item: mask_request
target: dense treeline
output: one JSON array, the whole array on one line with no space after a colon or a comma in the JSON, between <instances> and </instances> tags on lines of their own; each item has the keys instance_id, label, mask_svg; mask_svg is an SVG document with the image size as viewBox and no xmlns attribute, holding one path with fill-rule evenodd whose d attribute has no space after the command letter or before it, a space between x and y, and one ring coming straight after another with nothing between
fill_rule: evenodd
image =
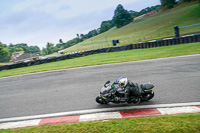
<instances>
[{"instance_id":1,"label":"dense treeline","mask_svg":"<svg viewBox=\"0 0 200 133\"><path fill-rule=\"evenodd\" d=\"M10 60L10 53L7 48L6 45L5 45L1 43L0 44L0 64L2 62L6 62Z\"/></svg>"},{"instance_id":2,"label":"dense treeline","mask_svg":"<svg viewBox=\"0 0 200 133\"><path fill-rule=\"evenodd\" d=\"M148 7L144 9L139 12L134 11L130 10L129 13L131 14L132 18L134 18L142 15L155 10L160 8L162 6L158 5L155 5L157 6Z\"/></svg>"},{"instance_id":3,"label":"dense treeline","mask_svg":"<svg viewBox=\"0 0 200 133\"><path fill-rule=\"evenodd\" d=\"M195 0L178 0L180 1L174 0L160 0L161 4L162 5L151 6L153 7L148 7L138 12L131 10L129 11L125 10L121 4L118 5L114 12L114 16L113 16L112 20L103 21L98 29L94 29L90 31L86 34L77 34L77 37L74 38L66 42L63 42L61 38L59 41L60 42L56 44L50 43L48 42L45 48L44 48L40 51L39 47L37 46L27 46L29 45L23 43L19 44L13 44L7 45L0 42L0 62L5 62L9 61L12 53L20 51L24 51L26 53L36 53L42 55L46 55L51 54L58 51L72 46L78 43L90 38L98 35L107 31L115 26L118 28L119 28L131 22L134 18L152 11L157 9L161 7L164 9L167 8L173 8L175 4L184 2L197 1Z\"/></svg>"},{"instance_id":4,"label":"dense treeline","mask_svg":"<svg viewBox=\"0 0 200 133\"><path fill-rule=\"evenodd\" d=\"M7 46L7 45L0 42L0 62L8 62L10 60L11 56L11 54L15 52L24 51L24 53L33 53L40 54L40 48L37 46L28 46L28 45L23 43L19 44L11 44Z\"/></svg>"}]
</instances>

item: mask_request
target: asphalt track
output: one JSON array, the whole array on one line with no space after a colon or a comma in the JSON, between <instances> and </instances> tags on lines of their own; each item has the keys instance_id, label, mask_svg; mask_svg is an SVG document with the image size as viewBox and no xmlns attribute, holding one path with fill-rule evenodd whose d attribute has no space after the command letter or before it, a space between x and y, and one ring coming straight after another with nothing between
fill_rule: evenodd
<instances>
[{"instance_id":1,"label":"asphalt track","mask_svg":"<svg viewBox=\"0 0 200 133\"><path fill-rule=\"evenodd\" d=\"M142 103L138 106L163 104L197 102L200 102L200 55L193 55L191 56L187 56L141 61L103 65L70 69L55 71L17 76L4 78L0 78L0 119L6 118L26 116L47 114L63 112L76 111L94 109L113 108L117 107L124 108L131 106L127 104L116 104L100 105L95 102L95 99L98 94L100 89L107 80L115 81L119 76L125 76L134 82L141 83L150 82L155 85L155 97L150 101Z\"/></svg>"}]
</instances>

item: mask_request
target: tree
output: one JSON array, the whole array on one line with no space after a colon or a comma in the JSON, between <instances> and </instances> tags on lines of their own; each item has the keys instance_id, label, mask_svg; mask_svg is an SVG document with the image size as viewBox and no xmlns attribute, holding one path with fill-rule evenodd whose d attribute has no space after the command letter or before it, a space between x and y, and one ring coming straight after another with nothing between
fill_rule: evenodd
<instances>
[{"instance_id":1,"label":"tree","mask_svg":"<svg viewBox=\"0 0 200 133\"><path fill-rule=\"evenodd\" d=\"M101 24L101 26L99 30L99 33L102 33L109 30L110 29L115 26L113 21L111 20L107 20L109 21L103 21Z\"/></svg>"},{"instance_id":2,"label":"tree","mask_svg":"<svg viewBox=\"0 0 200 133\"><path fill-rule=\"evenodd\" d=\"M15 47L10 47L9 45L8 49L10 53L12 53L16 52L16 51Z\"/></svg>"},{"instance_id":3,"label":"tree","mask_svg":"<svg viewBox=\"0 0 200 133\"><path fill-rule=\"evenodd\" d=\"M197 1L199 0L179 0L178 2L182 3L183 2L189 2L193 1ZM200 4L200 0L199 1Z\"/></svg>"},{"instance_id":4,"label":"tree","mask_svg":"<svg viewBox=\"0 0 200 133\"><path fill-rule=\"evenodd\" d=\"M57 45L56 43L56 47L60 49L61 48L65 48L63 47L64 43L60 44L62 43L58 43Z\"/></svg>"},{"instance_id":5,"label":"tree","mask_svg":"<svg viewBox=\"0 0 200 133\"><path fill-rule=\"evenodd\" d=\"M119 28L125 25L126 25L132 21L132 18L130 13L126 10L125 10L121 4L119 4L114 12L113 21L116 27Z\"/></svg>"},{"instance_id":6,"label":"tree","mask_svg":"<svg viewBox=\"0 0 200 133\"><path fill-rule=\"evenodd\" d=\"M92 29L93 36L99 35L98 34L98 33L96 29L94 29L93 31Z\"/></svg>"},{"instance_id":7,"label":"tree","mask_svg":"<svg viewBox=\"0 0 200 133\"><path fill-rule=\"evenodd\" d=\"M39 54L40 52L40 48L37 46L32 46L28 47L28 53L35 53Z\"/></svg>"},{"instance_id":8,"label":"tree","mask_svg":"<svg viewBox=\"0 0 200 133\"><path fill-rule=\"evenodd\" d=\"M0 43L0 62L8 62L10 59L10 53L7 48L4 47L3 44Z\"/></svg>"},{"instance_id":9,"label":"tree","mask_svg":"<svg viewBox=\"0 0 200 133\"><path fill-rule=\"evenodd\" d=\"M161 4L162 7L166 8L170 9L168 8L173 8L176 3L176 0L160 0Z\"/></svg>"},{"instance_id":10,"label":"tree","mask_svg":"<svg viewBox=\"0 0 200 133\"><path fill-rule=\"evenodd\" d=\"M48 54L47 50L48 49L44 48L42 49L40 54L43 55L43 56Z\"/></svg>"},{"instance_id":11,"label":"tree","mask_svg":"<svg viewBox=\"0 0 200 133\"><path fill-rule=\"evenodd\" d=\"M63 44L63 43L62 39L59 39L59 43L62 44Z\"/></svg>"},{"instance_id":12,"label":"tree","mask_svg":"<svg viewBox=\"0 0 200 133\"><path fill-rule=\"evenodd\" d=\"M77 34L77 42L79 43L81 40L79 34Z\"/></svg>"},{"instance_id":13,"label":"tree","mask_svg":"<svg viewBox=\"0 0 200 133\"><path fill-rule=\"evenodd\" d=\"M139 16L139 12L138 12L131 10L128 12L130 13L132 18L137 17Z\"/></svg>"},{"instance_id":14,"label":"tree","mask_svg":"<svg viewBox=\"0 0 200 133\"><path fill-rule=\"evenodd\" d=\"M18 43L20 44L16 44L15 47L17 50L15 51L25 51L23 52L28 53L28 45L24 43Z\"/></svg>"},{"instance_id":15,"label":"tree","mask_svg":"<svg viewBox=\"0 0 200 133\"><path fill-rule=\"evenodd\" d=\"M50 43L47 43L46 48L47 55L50 54L54 53L53 52L53 48L54 44Z\"/></svg>"},{"instance_id":16,"label":"tree","mask_svg":"<svg viewBox=\"0 0 200 133\"><path fill-rule=\"evenodd\" d=\"M15 49L17 52L24 51L23 48L19 47L15 48Z\"/></svg>"},{"instance_id":17,"label":"tree","mask_svg":"<svg viewBox=\"0 0 200 133\"><path fill-rule=\"evenodd\" d=\"M84 39L84 34L80 34L81 39Z\"/></svg>"}]
</instances>

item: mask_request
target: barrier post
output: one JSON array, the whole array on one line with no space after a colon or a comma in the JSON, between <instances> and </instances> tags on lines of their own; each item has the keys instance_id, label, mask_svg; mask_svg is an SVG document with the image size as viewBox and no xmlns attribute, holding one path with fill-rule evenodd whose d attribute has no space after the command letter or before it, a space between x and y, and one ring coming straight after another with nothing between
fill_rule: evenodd
<instances>
[{"instance_id":1,"label":"barrier post","mask_svg":"<svg viewBox=\"0 0 200 133\"><path fill-rule=\"evenodd\" d=\"M176 38L180 37L179 27L178 26L174 26L175 36Z\"/></svg>"}]
</instances>

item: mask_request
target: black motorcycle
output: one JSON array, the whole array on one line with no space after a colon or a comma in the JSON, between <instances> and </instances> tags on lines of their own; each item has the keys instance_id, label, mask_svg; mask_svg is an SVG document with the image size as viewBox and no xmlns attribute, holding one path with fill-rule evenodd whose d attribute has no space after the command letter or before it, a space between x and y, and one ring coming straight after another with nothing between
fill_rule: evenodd
<instances>
[{"instance_id":1,"label":"black motorcycle","mask_svg":"<svg viewBox=\"0 0 200 133\"><path fill-rule=\"evenodd\" d=\"M154 96L154 89L153 91L154 85L150 84L141 84L140 87L142 89L142 93L141 97L129 96L129 98L127 101L125 98L125 90L119 86L120 85L116 82L115 82L111 84L110 85L110 81L107 81L102 88L100 92L100 95L96 97L96 102L102 104L108 104L109 102L116 103L126 103L137 104L143 101L147 101L153 98Z\"/></svg>"}]
</instances>

